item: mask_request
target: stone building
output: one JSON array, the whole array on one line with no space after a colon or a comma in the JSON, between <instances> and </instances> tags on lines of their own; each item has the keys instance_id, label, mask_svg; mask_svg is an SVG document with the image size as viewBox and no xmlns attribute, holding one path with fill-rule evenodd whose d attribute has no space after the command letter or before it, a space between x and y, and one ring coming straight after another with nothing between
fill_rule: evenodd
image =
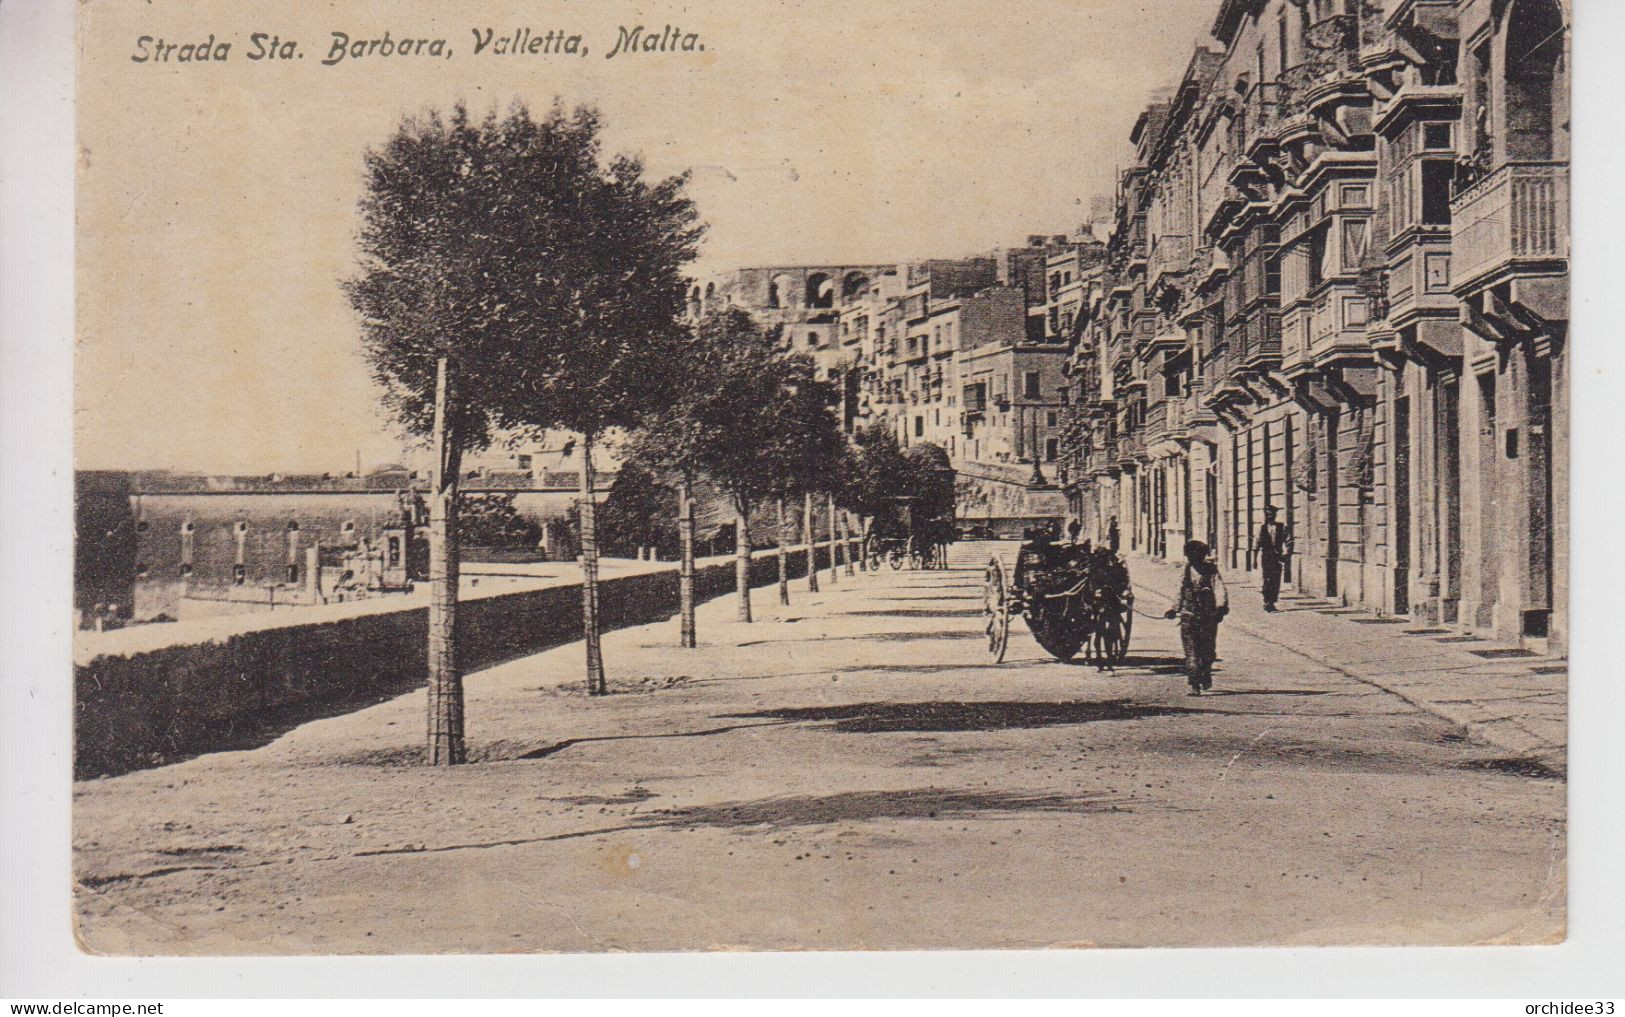
<instances>
[{"instance_id":1,"label":"stone building","mask_svg":"<svg viewBox=\"0 0 1625 1017\"><path fill-rule=\"evenodd\" d=\"M426 573L424 477L404 467L389 464L362 474L225 476L155 471L80 473L76 479L76 602L81 624L91 624L101 603L106 617L122 622L144 622L330 602L346 569L354 574L349 596L405 591ZM515 513L533 521L553 547L535 549L539 555L556 558L575 555L573 518L580 489L576 473L535 464L525 469L506 466L500 453L470 460L462 486L465 495L511 494ZM600 499L613 487L615 473L603 471ZM478 549L465 546L465 561L479 560Z\"/></svg>"},{"instance_id":2,"label":"stone building","mask_svg":"<svg viewBox=\"0 0 1625 1017\"><path fill-rule=\"evenodd\" d=\"M1024 247L958 259L928 259L891 266L807 266L740 269L694 288L694 312L702 313L710 300L743 307L779 335L781 349L813 356L822 376L839 386L845 428L885 425L905 448L925 445L940 448L961 478L962 512L985 522L1060 518L1064 505L1043 465L1058 462L1066 336L1045 330L1046 312L1064 285L1074 302L1079 258L1099 260L1100 244L1045 235L1032 237ZM1057 258L1057 286L1048 285L1049 260Z\"/></svg>"},{"instance_id":3,"label":"stone building","mask_svg":"<svg viewBox=\"0 0 1625 1017\"><path fill-rule=\"evenodd\" d=\"M1107 262L1075 330L1067 443L1069 505L1098 533L1118 519L1125 546L1173 558L1190 536L1212 541L1228 569L1245 571L1265 505L1276 505L1297 534L1294 583L1319 597L1562 649L1566 645L1568 9L1554 0L1221 0L1213 27L1214 46L1198 48L1177 88L1147 107L1131 133L1137 160L1122 178Z\"/></svg>"}]
</instances>

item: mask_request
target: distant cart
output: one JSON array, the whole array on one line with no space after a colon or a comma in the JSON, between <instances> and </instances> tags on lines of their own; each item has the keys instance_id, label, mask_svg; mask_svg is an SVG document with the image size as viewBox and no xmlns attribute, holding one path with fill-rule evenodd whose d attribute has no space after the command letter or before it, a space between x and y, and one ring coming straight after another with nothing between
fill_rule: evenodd
<instances>
[{"instance_id":1,"label":"distant cart","mask_svg":"<svg viewBox=\"0 0 1625 1017\"><path fill-rule=\"evenodd\" d=\"M1126 563L1108 550L1033 541L1024 545L1018 556L1015 574L1011 577L998 557L990 559L985 572L984 619L989 651L996 662L1004 661L1013 616L1022 616L1038 643L1057 660L1069 661L1081 652L1100 669L1120 664L1126 656L1132 632L1134 596Z\"/></svg>"},{"instance_id":2,"label":"distant cart","mask_svg":"<svg viewBox=\"0 0 1625 1017\"><path fill-rule=\"evenodd\" d=\"M927 513L919 498L899 497L894 500L894 510L883 519L878 518L865 543L864 553L869 569L877 570L883 560L895 571L907 564L910 569L946 569L946 548L954 536L952 516Z\"/></svg>"}]
</instances>

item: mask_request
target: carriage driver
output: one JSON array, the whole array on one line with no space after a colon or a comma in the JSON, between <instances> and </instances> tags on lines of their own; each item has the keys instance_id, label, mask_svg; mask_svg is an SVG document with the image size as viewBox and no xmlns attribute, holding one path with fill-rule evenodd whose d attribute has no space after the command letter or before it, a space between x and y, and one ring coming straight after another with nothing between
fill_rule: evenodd
<instances>
[{"instance_id":1,"label":"carriage driver","mask_svg":"<svg viewBox=\"0 0 1625 1017\"><path fill-rule=\"evenodd\" d=\"M1184 551L1187 559L1176 603L1163 616L1168 619L1179 618L1190 695L1197 696L1212 687L1211 674L1216 654L1216 638L1218 627L1229 611L1227 591L1216 564L1210 560L1211 549L1204 541L1192 540L1185 542Z\"/></svg>"}]
</instances>

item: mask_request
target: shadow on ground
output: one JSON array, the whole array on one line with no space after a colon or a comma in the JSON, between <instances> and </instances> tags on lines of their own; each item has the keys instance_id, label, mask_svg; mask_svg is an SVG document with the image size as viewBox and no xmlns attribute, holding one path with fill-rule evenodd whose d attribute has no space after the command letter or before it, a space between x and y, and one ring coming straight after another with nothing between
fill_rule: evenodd
<instances>
[{"instance_id":1,"label":"shadow on ground","mask_svg":"<svg viewBox=\"0 0 1625 1017\"><path fill-rule=\"evenodd\" d=\"M1062 702L1000 701L958 702L936 701L916 702L879 702L816 707L784 708L726 715L730 719L773 719L789 722L829 722L829 729L841 733L958 732L1037 728L1203 712L1179 707L1135 704L1125 700Z\"/></svg>"},{"instance_id":2,"label":"shadow on ground","mask_svg":"<svg viewBox=\"0 0 1625 1017\"><path fill-rule=\"evenodd\" d=\"M1121 811L1124 801L1107 797L1052 794L1045 795L928 788L891 791L852 791L819 796L790 796L698 806L653 812L621 826L556 835L548 840L570 839L638 829L707 827L722 828L767 827L767 832L799 827L883 820L940 819L1022 812L1077 813Z\"/></svg>"},{"instance_id":3,"label":"shadow on ground","mask_svg":"<svg viewBox=\"0 0 1625 1017\"><path fill-rule=\"evenodd\" d=\"M865 610L842 612L846 616L910 617L915 618L947 618L980 617L985 613L979 609L965 609L943 608L937 609L899 608L895 609Z\"/></svg>"}]
</instances>

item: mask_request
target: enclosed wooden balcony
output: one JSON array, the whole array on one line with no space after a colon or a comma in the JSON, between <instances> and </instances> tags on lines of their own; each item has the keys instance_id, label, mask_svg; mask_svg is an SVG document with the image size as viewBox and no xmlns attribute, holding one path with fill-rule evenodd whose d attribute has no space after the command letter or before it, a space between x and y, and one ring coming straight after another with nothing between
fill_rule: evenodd
<instances>
[{"instance_id":1,"label":"enclosed wooden balcony","mask_svg":"<svg viewBox=\"0 0 1625 1017\"><path fill-rule=\"evenodd\" d=\"M1565 272L1569 248L1568 166L1566 162L1519 162L1505 164L1457 194L1452 203L1452 254L1453 288L1458 295L1468 295L1518 273L1545 274Z\"/></svg>"}]
</instances>

